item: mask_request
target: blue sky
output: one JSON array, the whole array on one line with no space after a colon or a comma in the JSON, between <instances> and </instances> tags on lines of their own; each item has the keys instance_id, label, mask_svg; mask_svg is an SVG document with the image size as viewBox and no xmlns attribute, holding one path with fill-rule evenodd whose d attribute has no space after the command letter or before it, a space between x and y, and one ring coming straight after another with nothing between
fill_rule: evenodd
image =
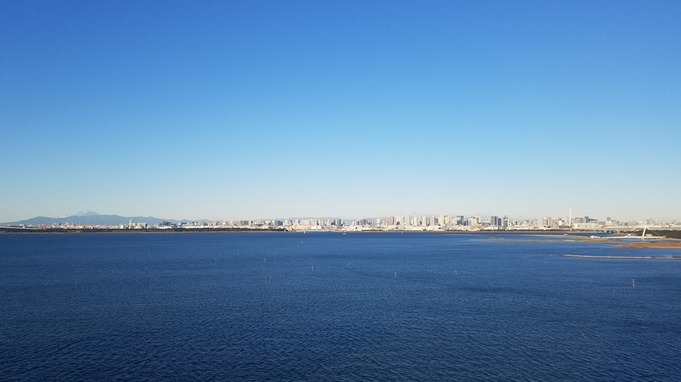
<instances>
[{"instance_id":1,"label":"blue sky","mask_svg":"<svg viewBox=\"0 0 681 382\"><path fill-rule=\"evenodd\" d=\"M602 218L681 220L681 22L681 1L246 1L185 2L175 1L4 1L0 7L0 222L37 216L67 216L86 209L109 214L186 218L233 219L302 216L368 217L401 214L495 214L519 217L586 215Z\"/></svg>"}]
</instances>

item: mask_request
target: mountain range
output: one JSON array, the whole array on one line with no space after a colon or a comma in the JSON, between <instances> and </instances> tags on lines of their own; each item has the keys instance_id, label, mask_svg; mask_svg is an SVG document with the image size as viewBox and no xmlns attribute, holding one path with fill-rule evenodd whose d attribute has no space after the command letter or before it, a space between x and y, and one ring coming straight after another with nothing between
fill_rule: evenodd
<instances>
[{"instance_id":1,"label":"mountain range","mask_svg":"<svg viewBox=\"0 0 681 382\"><path fill-rule=\"evenodd\" d=\"M57 218L40 216L15 222L2 223L5 225L47 225L65 223L73 224L98 225L115 225L126 224L131 221L134 223L146 223L150 225L154 225L163 221L168 221L176 224L179 221L172 219L162 219L154 217L146 217L138 216L128 217L117 215L101 215L90 210L86 210L70 216Z\"/></svg>"}]
</instances>

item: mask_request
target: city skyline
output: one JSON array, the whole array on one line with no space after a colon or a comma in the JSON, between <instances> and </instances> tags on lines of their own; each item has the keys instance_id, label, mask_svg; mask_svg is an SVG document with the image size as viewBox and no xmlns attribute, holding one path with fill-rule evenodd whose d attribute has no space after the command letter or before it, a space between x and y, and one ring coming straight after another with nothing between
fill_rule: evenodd
<instances>
[{"instance_id":1,"label":"city skyline","mask_svg":"<svg viewBox=\"0 0 681 382\"><path fill-rule=\"evenodd\" d=\"M681 228L678 220L667 221L651 217L644 220L629 219L609 216L602 218L586 215L574 215L571 209L566 216L552 216L546 215L528 218L515 216L475 214L470 215L445 213L420 215L410 213L385 216L365 216L361 218L321 217L304 217L300 216L232 219L190 219L148 216L127 216L100 214L90 210L83 210L76 214L62 217L54 217L38 216L14 222L0 222L0 226L8 226L51 227L81 226L86 227L109 226L124 226L128 224L142 224L151 226L188 224L188 228L197 224L201 226L247 226L262 225L267 226L278 223L283 226L300 225L315 225L320 226L343 225L393 226L412 227L455 226L484 227L488 226L505 228L514 227L523 229L532 228L572 228L587 229L586 227L598 228L615 227L664 226L674 228Z\"/></svg>"},{"instance_id":2,"label":"city skyline","mask_svg":"<svg viewBox=\"0 0 681 382\"><path fill-rule=\"evenodd\" d=\"M681 220L681 205L675 198L681 187L679 144L681 140L681 2L591 1L558 2L358 1L323 3L308 1L272 2L113 2L6 2L0 5L0 184L0 222L17 221L40 215L65 216L83 209L121 214L215 220L282 216L335 216L347 219L410 214L508 215L517 217L564 216L567 210L600 218Z\"/></svg>"}]
</instances>

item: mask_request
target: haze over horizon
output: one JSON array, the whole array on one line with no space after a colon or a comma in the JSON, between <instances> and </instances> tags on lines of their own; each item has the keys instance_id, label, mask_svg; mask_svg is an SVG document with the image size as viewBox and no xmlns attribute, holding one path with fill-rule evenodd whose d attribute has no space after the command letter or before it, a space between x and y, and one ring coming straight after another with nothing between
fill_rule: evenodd
<instances>
[{"instance_id":1,"label":"haze over horizon","mask_svg":"<svg viewBox=\"0 0 681 382\"><path fill-rule=\"evenodd\" d=\"M24 1L0 3L0 193L0 222L18 221L36 216L67 216L86 209L105 214L167 218L221 220L297 216L372 217L402 214L488 214L526 217L587 215L599 218L681 220L681 205L676 198L681 186L681 90L681 1L578 1L466 2L454 1L373 1L315 2L311 1L151 2Z\"/></svg>"}]
</instances>

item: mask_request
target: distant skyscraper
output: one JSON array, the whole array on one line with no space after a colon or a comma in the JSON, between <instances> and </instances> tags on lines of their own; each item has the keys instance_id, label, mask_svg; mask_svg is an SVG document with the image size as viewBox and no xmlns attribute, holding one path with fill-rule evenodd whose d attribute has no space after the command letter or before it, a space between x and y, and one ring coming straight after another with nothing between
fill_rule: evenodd
<instances>
[{"instance_id":1,"label":"distant skyscraper","mask_svg":"<svg viewBox=\"0 0 681 382\"><path fill-rule=\"evenodd\" d=\"M572 226L572 209L570 209L569 212L568 225Z\"/></svg>"},{"instance_id":2,"label":"distant skyscraper","mask_svg":"<svg viewBox=\"0 0 681 382\"><path fill-rule=\"evenodd\" d=\"M501 226L501 219L497 216L491 216L490 219L490 225L493 226Z\"/></svg>"}]
</instances>

